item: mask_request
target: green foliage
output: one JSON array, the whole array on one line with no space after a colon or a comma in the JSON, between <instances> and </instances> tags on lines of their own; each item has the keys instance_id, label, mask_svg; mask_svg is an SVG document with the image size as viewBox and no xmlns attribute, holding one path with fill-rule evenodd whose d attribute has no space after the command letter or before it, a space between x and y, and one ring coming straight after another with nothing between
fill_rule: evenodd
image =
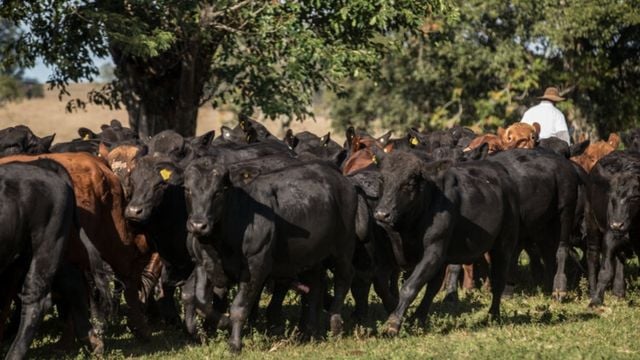
<instances>
[{"instance_id":1,"label":"green foliage","mask_svg":"<svg viewBox=\"0 0 640 360\"><path fill-rule=\"evenodd\" d=\"M91 55L114 57L117 78L108 97L115 101L124 95L142 102L163 101L185 95L169 91L184 86L187 75L195 85L190 89L201 101L212 100L214 106L237 104L244 113L258 108L269 117L284 115L300 117L310 114L311 97L322 85L335 89L339 81L350 76L374 72L383 56L394 44L385 35L397 32L413 32L426 16L435 11L448 12L444 0L374 0L236 1L187 1L169 0L147 1L7 1L0 7L0 15L22 24L30 30L14 45L18 52L6 62L33 64L36 55L42 56L45 63L56 69L50 82L63 88L68 82L94 78L99 72L91 60ZM196 74L190 75L185 64L189 64Z\"/></svg>"},{"instance_id":2,"label":"green foliage","mask_svg":"<svg viewBox=\"0 0 640 360\"><path fill-rule=\"evenodd\" d=\"M459 17L433 16L424 23L420 34L408 37L400 51L390 53L383 62L379 78L348 82L346 90L338 93L333 112L336 127L344 128L347 124L366 125L378 118L383 127L403 129L407 126L438 128L459 124L473 126L478 130L487 130L519 120L523 111L534 103L545 87L555 85L566 91L570 101L561 105L576 127L589 123L595 124L601 133L635 125L639 120L640 100L640 2L603 1L570 2L518 0L513 2L472 0L455 2ZM400 38L405 38L405 34L395 34Z\"/></svg>"}]
</instances>

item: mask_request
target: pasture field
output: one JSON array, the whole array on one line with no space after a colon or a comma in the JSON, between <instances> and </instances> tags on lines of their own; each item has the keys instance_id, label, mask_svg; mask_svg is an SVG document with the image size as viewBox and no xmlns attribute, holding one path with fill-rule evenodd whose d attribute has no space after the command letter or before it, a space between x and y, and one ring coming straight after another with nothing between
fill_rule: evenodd
<instances>
[{"instance_id":1,"label":"pasture field","mask_svg":"<svg viewBox=\"0 0 640 360\"><path fill-rule=\"evenodd\" d=\"M220 331L201 344L190 339L179 329L170 329L162 325L156 325L152 340L148 344L135 341L122 323L108 326L105 335L105 358L112 359L128 358L147 359L210 359L239 357L245 359L347 359L351 358L386 359L460 358L467 359L640 359L640 283L637 279L638 269L635 261L628 282L628 293L626 299L618 299L607 293L604 307L589 310L585 279L569 294L569 298L563 303L556 302L538 290L528 286L518 289L514 298L502 300L502 320L489 321L487 314L491 295L485 290L476 290L462 295L459 304L442 303L442 292L434 302L433 311L425 325L405 323L399 336L391 340L376 333L386 318L379 300L372 294L371 320L362 327L356 327L349 317L345 315L345 333L342 337L307 343L296 342L292 324L297 322L298 302L295 296L289 296L285 309L288 322L283 335L268 335L262 312L269 297L263 294L261 312L254 330L247 330L242 355L238 356L229 352L226 345L227 331ZM30 355L37 358L84 357L84 352L64 353L56 352L53 347L56 337L47 334L60 334L51 327L56 327L49 317L33 344ZM351 301L344 314L349 314L352 309Z\"/></svg>"},{"instance_id":2,"label":"pasture field","mask_svg":"<svg viewBox=\"0 0 640 360\"><path fill-rule=\"evenodd\" d=\"M125 126L129 126L127 114L123 109L117 110L88 104L85 110L80 110L69 113L64 110L68 100L72 98L87 99L86 93L93 88L100 88L101 84L83 83L69 84L68 90L72 96L64 96L62 101L58 100L58 90L45 91L45 98L24 99L20 101L9 103L0 108L0 129L20 124L29 126L35 134L42 137L56 132L55 142L68 141L78 137L77 131L79 127L87 127L95 132L99 132L101 124L107 123L114 118L120 120ZM215 128L217 136L222 125L235 126L232 112L215 110L209 105L203 105L199 110L196 134L198 135ZM318 106L315 111L316 115L315 121L309 118L303 122L293 121L290 127L296 132L306 130L322 136L331 130L330 122L326 117L326 112ZM280 120L264 120L263 123L272 133L280 138L284 136L285 131ZM334 132L331 138L344 140L343 134L338 134Z\"/></svg>"}]
</instances>

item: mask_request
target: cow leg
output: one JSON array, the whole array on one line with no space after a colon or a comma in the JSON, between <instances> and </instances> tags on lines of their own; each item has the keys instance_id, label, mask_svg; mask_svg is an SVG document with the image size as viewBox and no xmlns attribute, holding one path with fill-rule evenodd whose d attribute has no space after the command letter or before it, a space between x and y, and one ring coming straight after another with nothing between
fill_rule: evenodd
<instances>
[{"instance_id":1,"label":"cow leg","mask_svg":"<svg viewBox=\"0 0 640 360\"><path fill-rule=\"evenodd\" d=\"M196 271L195 268L189 277L181 287L181 295L183 303L184 311L184 324L186 332L191 336L194 337L196 336L196 307L195 303L196 281Z\"/></svg>"},{"instance_id":2,"label":"cow leg","mask_svg":"<svg viewBox=\"0 0 640 360\"><path fill-rule=\"evenodd\" d=\"M303 295L304 305L301 317L300 327L304 339L313 339L318 333L320 316L322 313L322 298L325 293L325 287L321 285L326 280L325 271L323 266L316 266L300 275L302 281L309 285L309 292Z\"/></svg>"},{"instance_id":3,"label":"cow leg","mask_svg":"<svg viewBox=\"0 0 640 360\"><path fill-rule=\"evenodd\" d=\"M599 272L597 282L596 290L591 299L589 306L593 307L602 305L606 288L611 281L614 275L614 271L615 251L616 251L620 241L614 237L614 235L609 231L607 231L604 238L604 247L603 251L604 255L602 267Z\"/></svg>"},{"instance_id":4,"label":"cow leg","mask_svg":"<svg viewBox=\"0 0 640 360\"><path fill-rule=\"evenodd\" d=\"M571 207L564 207L559 218L558 248L556 251L556 272L554 277L552 290L555 300L562 301L567 292L567 280L565 268L566 262L569 255L571 235L573 229L575 209L571 209Z\"/></svg>"},{"instance_id":5,"label":"cow leg","mask_svg":"<svg viewBox=\"0 0 640 360\"><path fill-rule=\"evenodd\" d=\"M427 284L426 290L422 300L420 304L414 313L413 318L423 323L425 321L434 298L442 286L443 281L445 277L447 266L443 266L441 271L434 276ZM461 266L457 264L458 270L458 276ZM456 281L456 287L457 285L457 279ZM457 294L457 288L456 291Z\"/></svg>"},{"instance_id":6,"label":"cow leg","mask_svg":"<svg viewBox=\"0 0 640 360\"><path fill-rule=\"evenodd\" d=\"M389 271L379 272L377 271L373 279L373 284L375 292L381 299L384 307L387 312L390 313L395 309L398 303L398 271Z\"/></svg>"},{"instance_id":7,"label":"cow leg","mask_svg":"<svg viewBox=\"0 0 640 360\"><path fill-rule=\"evenodd\" d=\"M372 280L369 274L364 274L364 271L357 271L352 283L351 288L351 292L354 299L355 305L355 309L353 315L357 322L362 322L367 318L369 310L369 305L368 301Z\"/></svg>"},{"instance_id":8,"label":"cow leg","mask_svg":"<svg viewBox=\"0 0 640 360\"><path fill-rule=\"evenodd\" d=\"M231 305L230 311L231 333L229 341L230 350L234 352L238 352L242 349L241 331L249 315L251 307L256 300L269 273L272 267L272 261L270 255L269 247L261 247L259 252L248 257L247 261L248 269L248 279L240 282L237 293Z\"/></svg>"},{"instance_id":9,"label":"cow leg","mask_svg":"<svg viewBox=\"0 0 640 360\"><path fill-rule=\"evenodd\" d=\"M458 285L460 274L463 268L463 266L459 264L451 264L446 267L447 269L448 275L446 278L446 294L444 298L445 302L458 303Z\"/></svg>"},{"instance_id":10,"label":"cow leg","mask_svg":"<svg viewBox=\"0 0 640 360\"><path fill-rule=\"evenodd\" d=\"M290 280L275 280L273 287L272 296L266 310L266 316L267 322L273 332L278 333L284 331L284 324L282 316L282 305L291 284Z\"/></svg>"},{"instance_id":11,"label":"cow leg","mask_svg":"<svg viewBox=\"0 0 640 360\"><path fill-rule=\"evenodd\" d=\"M617 255L614 261L615 271L615 275L614 275L612 291L613 295L619 298L624 298L625 294L626 286L624 276L624 263Z\"/></svg>"},{"instance_id":12,"label":"cow leg","mask_svg":"<svg viewBox=\"0 0 640 360\"><path fill-rule=\"evenodd\" d=\"M431 244L425 248L422 258L418 263L409 277L404 283L400 291L399 303L395 310L389 317L386 324L386 329L385 333L390 336L394 336L398 334L404 316L407 309L415 299L419 292L429 280L430 280L442 269L444 260L444 245L436 242Z\"/></svg>"},{"instance_id":13,"label":"cow leg","mask_svg":"<svg viewBox=\"0 0 640 360\"><path fill-rule=\"evenodd\" d=\"M62 307L66 309L63 312L69 321L67 328L68 330L73 329L67 336L73 334L88 346L92 353L97 354L102 354L104 347L103 341L92 325L89 320L89 297L90 297L84 272L73 265L66 263L61 266L61 268L55 280L56 288L60 293L61 297ZM72 343L72 339L67 340Z\"/></svg>"},{"instance_id":14,"label":"cow leg","mask_svg":"<svg viewBox=\"0 0 640 360\"><path fill-rule=\"evenodd\" d=\"M332 333L335 337L342 333L343 319L342 321L341 311L347 294L351 286L354 273L353 265L351 259L346 257L339 257L335 259L336 261L334 275L334 298L329 312L330 314L330 325Z\"/></svg>"},{"instance_id":15,"label":"cow leg","mask_svg":"<svg viewBox=\"0 0 640 360\"><path fill-rule=\"evenodd\" d=\"M492 301L489 313L494 319L498 319L500 316L500 307L501 299L506 283L507 274L512 263L509 249L504 249L504 247L508 247L508 245L502 245L501 247L493 248L490 252L492 262L491 263L490 276L492 297Z\"/></svg>"},{"instance_id":16,"label":"cow leg","mask_svg":"<svg viewBox=\"0 0 640 360\"><path fill-rule=\"evenodd\" d=\"M131 279L128 279L125 283L124 297L129 307L128 316L128 326L136 338L143 341L149 341L151 335L151 331L145 318L143 312L143 304L141 303L138 291L139 286L139 281ZM139 280L142 274L135 272L139 275L135 278Z\"/></svg>"},{"instance_id":17,"label":"cow leg","mask_svg":"<svg viewBox=\"0 0 640 360\"><path fill-rule=\"evenodd\" d=\"M597 285L597 275L599 270L601 250L601 234L594 222L593 218L592 220L587 220L587 240L586 255L589 289L591 298L595 297ZM589 214L585 214L586 218L590 219L593 215Z\"/></svg>"},{"instance_id":18,"label":"cow leg","mask_svg":"<svg viewBox=\"0 0 640 360\"><path fill-rule=\"evenodd\" d=\"M20 296L22 304L20 324L15 338L6 355L6 359L22 359L24 358L34 336L37 328L42 319L43 311L46 301L46 296L50 289L53 279L62 257L62 251L64 243L64 235L58 238L42 241L34 241L40 248L38 252L33 255L29 268L25 278Z\"/></svg>"}]
</instances>

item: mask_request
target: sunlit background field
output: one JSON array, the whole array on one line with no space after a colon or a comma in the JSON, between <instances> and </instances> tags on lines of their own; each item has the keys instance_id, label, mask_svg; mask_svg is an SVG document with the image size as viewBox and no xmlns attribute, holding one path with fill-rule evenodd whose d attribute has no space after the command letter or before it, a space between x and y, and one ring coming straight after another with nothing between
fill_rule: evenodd
<instances>
[{"instance_id":1,"label":"sunlit background field","mask_svg":"<svg viewBox=\"0 0 640 360\"><path fill-rule=\"evenodd\" d=\"M79 83L69 85L70 96L64 96L61 101L57 90L46 91L44 98L23 99L17 102L10 102L0 108L0 128L22 124L30 127L37 136L43 136L56 133L55 142L68 141L78 137L77 131L79 127L86 127L96 132L100 130L100 125L106 123L113 119L119 119L124 125L128 126L127 115L125 109L115 110L87 103L86 109L68 112L64 109L69 99L76 98L86 100L87 92L94 88L99 88L100 84ZM215 128L217 136L221 125L228 125L235 126L233 113L226 111L216 111L209 104L200 108L198 118L197 135ZM303 122L293 121L290 126L295 132L305 130L321 135L331 131L330 123L325 116L323 110L318 108L315 119L309 118ZM264 124L274 134L280 138L285 135L281 120L264 120ZM332 138L343 139L342 134L333 133Z\"/></svg>"}]
</instances>

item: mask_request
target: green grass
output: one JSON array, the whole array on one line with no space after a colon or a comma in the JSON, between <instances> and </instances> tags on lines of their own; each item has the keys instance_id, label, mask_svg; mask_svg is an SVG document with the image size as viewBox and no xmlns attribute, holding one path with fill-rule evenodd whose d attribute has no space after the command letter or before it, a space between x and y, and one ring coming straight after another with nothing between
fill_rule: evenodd
<instances>
[{"instance_id":1,"label":"green grass","mask_svg":"<svg viewBox=\"0 0 640 360\"><path fill-rule=\"evenodd\" d=\"M353 358L407 359L422 358L523 359L556 358L571 359L594 358L640 358L640 344L638 330L640 326L640 283L636 280L628 285L627 298L620 300L607 293L605 306L594 310L587 308L586 283L584 278L578 287L569 293L569 298L563 303L557 303L536 289L524 288L512 298L502 301L502 320L489 322L487 313L491 296L488 292L478 290L462 295L459 304L446 304L441 302L442 294L436 300L432 313L424 326L405 323L399 336L391 340L377 334L386 318L378 298L372 296L371 320L365 326L357 327L345 316L346 333L342 337L307 343L297 342L292 334L298 311L296 296L287 297L285 335L277 336L267 335L262 312L255 329L245 331L242 358L259 359L328 358L332 359ZM227 351L226 330L210 337L202 344L189 339L180 329L170 329L157 324L150 343L140 343L133 338L122 323L109 326L104 337L106 347L105 358L181 359L228 358L239 357ZM59 333L59 326L48 316L28 355L35 358L87 357L82 350L70 353L55 352L53 345ZM344 313L349 314L353 307L351 302ZM262 303L268 301L268 296L263 296ZM635 273L631 279L638 279Z\"/></svg>"}]
</instances>

